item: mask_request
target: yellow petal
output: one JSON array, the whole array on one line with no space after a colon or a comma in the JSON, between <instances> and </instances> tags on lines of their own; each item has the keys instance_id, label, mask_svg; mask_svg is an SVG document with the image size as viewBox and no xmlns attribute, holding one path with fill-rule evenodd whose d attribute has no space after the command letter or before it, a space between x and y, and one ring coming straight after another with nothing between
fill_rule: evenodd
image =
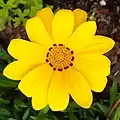
<instances>
[{"instance_id":1,"label":"yellow petal","mask_svg":"<svg viewBox=\"0 0 120 120\"><path fill-rule=\"evenodd\" d=\"M46 106L47 102L47 94L49 81L52 75L53 70L47 65L49 64L42 64L31 71L23 78L19 84L18 88L20 89L22 93L26 95L27 97L31 97L32 95L33 99L32 101L33 107L33 108L37 110L40 109L41 109Z\"/></svg>"},{"instance_id":2,"label":"yellow petal","mask_svg":"<svg viewBox=\"0 0 120 120\"><path fill-rule=\"evenodd\" d=\"M92 53L97 54L95 53L99 54L103 54L107 52L112 49L115 44L115 43L111 38L103 36L97 35L95 36L94 36L92 41L89 45L84 48L80 50L80 54L92 54L90 53L94 54Z\"/></svg>"},{"instance_id":3,"label":"yellow petal","mask_svg":"<svg viewBox=\"0 0 120 120\"><path fill-rule=\"evenodd\" d=\"M67 106L69 102L69 95L67 91L67 88L66 81L64 81L62 74L62 72L55 72L53 75L52 80L51 78L51 82L49 88L48 97L48 101L50 108L54 111L60 111L64 110Z\"/></svg>"},{"instance_id":4,"label":"yellow petal","mask_svg":"<svg viewBox=\"0 0 120 120\"><path fill-rule=\"evenodd\" d=\"M30 63L28 60L27 62L23 61L15 61L13 62L8 65L7 66L4 70L3 73L3 75L9 78L10 79L17 80L21 80L27 73L38 65L39 64Z\"/></svg>"},{"instance_id":5,"label":"yellow petal","mask_svg":"<svg viewBox=\"0 0 120 120\"><path fill-rule=\"evenodd\" d=\"M89 55L79 56L79 58L75 57L74 66L74 67L82 73L90 85L91 89L96 92L100 92L103 91L104 87L105 88L107 81L107 80L106 76L110 74L110 62L108 58L102 55L96 55L92 54L94 55Z\"/></svg>"},{"instance_id":6,"label":"yellow petal","mask_svg":"<svg viewBox=\"0 0 120 120\"><path fill-rule=\"evenodd\" d=\"M35 16L37 17L34 17L30 19L27 20L26 25L26 31L28 36L31 41L45 46L48 45L48 46L52 44L52 40L50 38L50 36L49 36L47 31L42 21L39 17Z\"/></svg>"},{"instance_id":7,"label":"yellow petal","mask_svg":"<svg viewBox=\"0 0 120 120\"><path fill-rule=\"evenodd\" d=\"M73 12L75 20L75 22L74 29L75 29L81 24L85 22L86 22L87 18L87 13L83 10L79 9L75 9Z\"/></svg>"},{"instance_id":8,"label":"yellow petal","mask_svg":"<svg viewBox=\"0 0 120 120\"><path fill-rule=\"evenodd\" d=\"M68 89L70 93L70 94L77 104L84 108L89 108L91 105L93 100L92 95L92 91L91 93L90 87L88 83L84 77L81 73L73 69L69 69L71 70L67 73L66 79L68 80Z\"/></svg>"},{"instance_id":9,"label":"yellow petal","mask_svg":"<svg viewBox=\"0 0 120 120\"><path fill-rule=\"evenodd\" d=\"M30 42L25 40L19 39L15 39L11 41L8 47L8 51L10 55L17 59L27 61L34 61L34 63L38 63L45 62L46 50L42 47L44 46L41 46L35 43Z\"/></svg>"},{"instance_id":10,"label":"yellow petal","mask_svg":"<svg viewBox=\"0 0 120 120\"><path fill-rule=\"evenodd\" d=\"M54 15L52 11L49 7L45 7L47 8L44 8L40 10L37 12L37 16L41 18L42 21L45 26L47 31L48 31L49 35L52 35L52 22ZM49 19L49 20L48 21L48 19Z\"/></svg>"},{"instance_id":11,"label":"yellow petal","mask_svg":"<svg viewBox=\"0 0 120 120\"><path fill-rule=\"evenodd\" d=\"M73 32L74 22L74 16L72 11L70 10L66 10L62 9L64 10L60 10L56 13L52 23L52 31L53 37L56 41L56 42L60 43L64 43L66 39L68 39L72 33Z\"/></svg>"},{"instance_id":12,"label":"yellow petal","mask_svg":"<svg viewBox=\"0 0 120 120\"><path fill-rule=\"evenodd\" d=\"M94 36L96 32L97 26L96 28L96 23L93 21L88 21L90 22L86 22L80 25L72 35L68 41L67 45L68 47L74 49L72 50L77 50L78 51L82 48L83 48L89 44L91 43L92 39Z\"/></svg>"}]
</instances>

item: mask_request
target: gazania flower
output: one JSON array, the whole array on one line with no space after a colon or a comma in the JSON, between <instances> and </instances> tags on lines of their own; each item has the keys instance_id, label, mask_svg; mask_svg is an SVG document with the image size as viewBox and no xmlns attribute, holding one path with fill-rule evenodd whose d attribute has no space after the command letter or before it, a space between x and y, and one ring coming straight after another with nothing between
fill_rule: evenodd
<instances>
[{"instance_id":1,"label":"gazania flower","mask_svg":"<svg viewBox=\"0 0 120 120\"><path fill-rule=\"evenodd\" d=\"M105 88L107 81L107 77L110 72L110 61L106 56L102 55L112 49L114 45L114 41L110 38L98 35L95 35L97 27L95 22L91 21L85 22L87 18L86 12L79 9L73 10L75 11L67 10L63 9L58 11L55 15L55 17L50 8L44 8L38 12L36 16L28 20L26 24L26 31L30 40L31 41L27 41L20 39L15 39L11 41L8 47L8 51L10 55L14 57L16 60L8 65L4 70L3 74L9 78L15 80L21 80L18 86L22 93L28 97L32 97L32 105L35 110L39 110L43 108L47 105L54 111L58 111L63 110L68 106L69 100L69 94L77 104L84 108L88 108L91 106L93 99L92 92L90 91L101 92Z\"/></svg>"}]
</instances>

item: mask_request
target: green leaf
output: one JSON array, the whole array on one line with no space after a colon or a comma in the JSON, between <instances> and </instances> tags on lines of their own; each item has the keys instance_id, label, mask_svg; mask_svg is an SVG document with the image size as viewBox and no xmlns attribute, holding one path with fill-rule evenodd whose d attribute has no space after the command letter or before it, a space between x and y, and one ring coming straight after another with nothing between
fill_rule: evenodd
<instances>
[{"instance_id":1,"label":"green leaf","mask_svg":"<svg viewBox=\"0 0 120 120\"><path fill-rule=\"evenodd\" d=\"M12 118L8 118L8 120L17 120L13 118Z\"/></svg>"},{"instance_id":2,"label":"green leaf","mask_svg":"<svg viewBox=\"0 0 120 120\"><path fill-rule=\"evenodd\" d=\"M25 9L23 12L23 16L25 17L29 15L30 11L29 9Z\"/></svg>"},{"instance_id":3,"label":"green leaf","mask_svg":"<svg viewBox=\"0 0 120 120\"><path fill-rule=\"evenodd\" d=\"M66 112L74 112L75 110L76 109L81 107L74 102L70 102L69 105L66 110L63 111Z\"/></svg>"},{"instance_id":4,"label":"green leaf","mask_svg":"<svg viewBox=\"0 0 120 120\"><path fill-rule=\"evenodd\" d=\"M11 102L8 100L6 100L0 97L0 104L9 104Z\"/></svg>"},{"instance_id":5,"label":"green leaf","mask_svg":"<svg viewBox=\"0 0 120 120\"><path fill-rule=\"evenodd\" d=\"M5 19L0 16L0 31L4 30L5 28L5 23L6 23Z\"/></svg>"},{"instance_id":6,"label":"green leaf","mask_svg":"<svg viewBox=\"0 0 120 120\"><path fill-rule=\"evenodd\" d=\"M4 60L9 63L10 62L12 62L12 59L3 48L0 44L0 59Z\"/></svg>"},{"instance_id":7,"label":"green leaf","mask_svg":"<svg viewBox=\"0 0 120 120\"><path fill-rule=\"evenodd\" d=\"M120 120L120 105L116 110L114 114L113 120Z\"/></svg>"},{"instance_id":8,"label":"green leaf","mask_svg":"<svg viewBox=\"0 0 120 120\"><path fill-rule=\"evenodd\" d=\"M110 106L114 103L116 99L117 89L117 83L114 79L113 82L111 89L110 87Z\"/></svg>"},{"instance_id":9,"label":"green leaf","mask_svg":"<svg viewBox=\"0 0 120 120\"><path fill-rule=\"evenodd\" d=\"M96 120L99 120L99 116L97 116Z\"/></svg>"},{"instance_id":10,"label":"green leaf","mask_svg":"<svg viewBox=\"0 0 120 120\"><path fill-rule=\"evenodd\" d=\"M22 13L21 9L17 9L16 11L17 15L21 18L23 16Z\"/></svg>"},{"instance_id":11,"label":"green leaf","mask_svg":"<svg viewBox=\"0 0 120 120\"><path fill-rule=\"evenodd\" d=\"M10 116L11 114L8 110L1 108L0 109L0 116Z\"/></svg>"},{"instance_id":12,"label":"green leaf","mask_svg":"<svg viewBox=\"0 0 120 120\"><path fill-rule=\"evenodd\" d=\"M30 108L26 109L26 110L22 118L22 120L27 120L28 117L30 112Z\"/></svg>"},{"instance_id":13,"label":"green leaf","mask_svg":"<svg viewBox=\"0 0 120 120\"><path fill-rule=\"evenodd\" d=\"M4 74L0 73L0 87L5 88L16 88L18 84L18 82L17 81L11 80L7 78L4 76L2 75Z\"/></svg>"},{"instance_id":14,"label":"green leaf","mask_svg":"<svg viewBox=\"0 0 120 120\"><path fill-rule=\"evenodd\" d=\"M7 3L9 5L14 4L16 0L8 0Z\"/></svg>"},{"instance_id":15,"label":"green leaf","mask_svg":"<svg viewBox=\"0 0 120 120\"><path fill-rule=\"evenodd\" d=\"M1 16L3 20L4 18L5 23L6 22L9 16L8 14L8 10L5 8L3 9L1 9L0 12L0 18Z\"/></svg>"},{"instance_id":16,"label":"green leaf","mask_svg":"<svg viewBox=\"0 0 120 120\"><path fill-rule=\"evenodd\" d=\"M50 120L46 117L48 116L42 115L38 116L34 119L37 120Z\"/></svg>"},{"instance_id":17,"label":"green leaf","mask_svg":"<svg viewBox=\"0 0 120 120\"><path fill-rule=\"evenodd\" d=\"M69 115L69 120L78 120L78 119L73 112L70 112Z\"/></svg>"},{"instance_id":18,"label":"green leaf","mask_svg":"<svg viewBox=\"0 0 120 120\"><path fill-rule=\"evenodd\" d=\"M13 19L14 23L14 26L15 28L19 26L21 22L20 18L18 17L17 17Z\"/></svg>"},{"instance_id":19,"label":"green leaf","mask_svg":"<svg viewBox=\"0 0 120 120\"><path fill-rule=\"evenodd\" d=\"M6 65L4 61L2 60L0 60L0 72L2 72Z\"/></svg>"},{"instance_id":20,"label":"green leaf","mask_svg":"<svg viewBox=\"0 0 120 120\"><path fill-rule=\"evenodd\" d=\"M4 18L4 9L0 9L0 17L2 17L3 16Z\"/></svg>"},{"instance_id":21,"label":"green leaf","mask_svg":"<svg viewBox=\"0 0 120 120\"><path fill-rule=\"evenodd\" d=\"M37 118L34 116L30 116L31 119L34 120Z\"/></svg>"},{"instance_id":22,"label":"green leaf","mask_svg":"<svg viewBox=\"0 0 120 120\"><path fill-rule=\"evenodd\" d=\"M108 111L108 106L105 105L107 104L101 104L97 102L95 104L94 102L92 109L98 112L98 113L102 113L103 115L103 112L105 116L106 115Z\"/></svg>"},{"instance_id":23,"label":"green leaf","mask_svg":"<svg viewBox=\"0 0 120 120\"><path fill-rule=\"evenodd\" d=\"M46 106L44 109L40 110L39 114L37 115L46 115L47 114L49 110L49 106Z\"/></svg>"},{"instance_id":24,"label":"green leaf","mask_svg":"<svg viewBox=\"0 0 120 120\"><path fill-rule=\"evenodd\" d=\"M15 3L15 5L19 6L17 5L21 4L25 5L27 1L25 0L16 0Z\"/></svg>"},{"instance_id":25,"label":"green leaf","mask_svg":"<svg viewBox=\"0 0 120 120\"><path fill-rule=\"evenodd\" d=\"M22 108L25 108L29 106L25 105L25 104L22 100L16 100L14 101L16 105Z\"/></svg>"},{"instance_id":26,"label":"green leaf","mask_svg":"<svg viewBox=\"0 0 120 120\"><path fill-rule=\"evenodd\" d=\"M5 5L3 0L0 0L0 7L4 7Z\"/></svg>"}]
</instances>

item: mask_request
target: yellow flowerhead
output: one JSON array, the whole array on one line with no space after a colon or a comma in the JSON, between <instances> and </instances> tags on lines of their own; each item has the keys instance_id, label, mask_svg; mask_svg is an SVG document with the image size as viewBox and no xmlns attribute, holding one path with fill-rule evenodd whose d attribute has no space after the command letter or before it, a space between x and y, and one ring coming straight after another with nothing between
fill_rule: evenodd
<instances>
[{"instance_id":1,"label":"yellow flowerhead","mask_svg":"<svg viewBox=\"0 0 120 120\"><path fill-rule=\"evenodd\" d=\"M47 105L54 111L59 111L63 110L68 106L69 100L69 94L74 99L77 104L84 108L88 108L92 105L93 98L91 90L97 92L101 92L105 88L107 81L107 77L110 72L110 61L106 56L102 55L112 49L114 45L114 41L110 38L98 35L95 35L96 31L96 22L92 21L85 22L87 18L87 13L79 9L73 10L75 11L67 10L63 9L58 11L55 15L55 17L50 8L45 8L37 12L36 16L28 20L26 24L26 31L30 40L31 41L27 41L20 39L15 39L11 41L8 47L8 53L12 56L17 60L9 64L4 70L3 74L9 78L15 80L21 80L18 86L22 93L28 97L32 97L32 105L35 110L39 110L43 108Z\"/></svg>"}]
</instances>

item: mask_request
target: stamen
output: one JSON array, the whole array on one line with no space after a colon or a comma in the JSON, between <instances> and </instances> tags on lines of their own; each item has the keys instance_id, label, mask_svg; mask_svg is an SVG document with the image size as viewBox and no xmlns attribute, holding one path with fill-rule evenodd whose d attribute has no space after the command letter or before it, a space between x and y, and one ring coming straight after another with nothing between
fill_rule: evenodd
<instances>
[{"instance_id":1,"label":"stamen","mask_svg":"<svg viewBox=\"0 0 120 120\"><path fill-rule=\"evenodd\" d=\"M57 71L55 70L59 71L62 71L67 69L71 66L73 66L74 57L73 54L75 52L72 51L67 47L62 44L53 44L53 46L49 48L49 50L46 55L47 58L46 61L53 69L53 71Z\"/></svg>"}]
</instances>

